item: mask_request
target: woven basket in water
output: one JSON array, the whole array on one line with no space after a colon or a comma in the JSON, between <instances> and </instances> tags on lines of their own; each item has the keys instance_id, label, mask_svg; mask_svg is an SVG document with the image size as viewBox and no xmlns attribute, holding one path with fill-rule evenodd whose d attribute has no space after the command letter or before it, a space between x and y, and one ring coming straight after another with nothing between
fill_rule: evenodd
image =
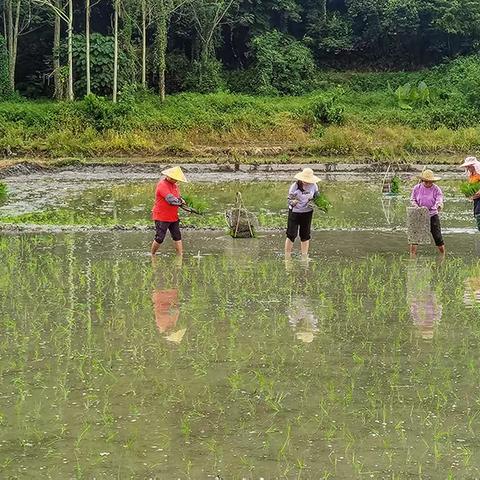
<instances>
[{"instance_id":1,"label":"woven basket in water","mask_svg":"<svg viewBox=\"0 0 480 480\"><path fill-rule=\"evenodd\" d=\"M230 234L233 238L251 238L255 236L255 231L259 224L256 216L244 207L242 198L240 193L237 193L236 205L233 209L229 210L225 213L227 223L229 228Z\"/></svg>"},{"instance_id":2,"label":"woven basket in water","mask_svg":"<svg viewBox=\"0 0 480 480\"><path fill-rule=\"evenodd\" d=\"M431 244L430 221L430 217L428 209L424 207L423 208L413 207L407 207L407 236L409 244L426 245Z\"/></svg>"}]
</instances>

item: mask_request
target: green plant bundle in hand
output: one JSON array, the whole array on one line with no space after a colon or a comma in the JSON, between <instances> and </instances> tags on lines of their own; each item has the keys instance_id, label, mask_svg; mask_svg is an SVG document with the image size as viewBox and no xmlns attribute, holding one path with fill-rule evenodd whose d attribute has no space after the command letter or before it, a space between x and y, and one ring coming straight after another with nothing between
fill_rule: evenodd
<instances>
[{"instance_id":1,"label":"green plant bundle in hand","mask_svg":"<svg viewBox=\"0 0 480 480\"><path fill-rule=\"evenodd\" d=\"M329 210L332 206L331 202L328 199L324 193L320 193L314 197L313 202L315 206L325 213L328 213Z\"/></svg>"},{"instance_id":2,"label":"green plant bundle in hand","mask_svg":"<svg viewBox=\"0 0 480 480\"><path fill-rule=\"evenodd\" d=\"M468 198L472 197L473 196L478 192L480 191L480 182L471 183L467 182L463 182L460 186L460 189L463 194Z\"/></svg>"},{"instance_id":3,"label":"green plant bundle in hand","mask_svg":"<svg viewBox=\"0 0 480 480\"><path fill-rule=\"evenodd\" d=\"M204 200L200 198L190 195L186 194L181 196L186 203L186 206L194 210L199 213L205 213L205 211L209 208L208 203Z\"/></svg>"}]
</instances>

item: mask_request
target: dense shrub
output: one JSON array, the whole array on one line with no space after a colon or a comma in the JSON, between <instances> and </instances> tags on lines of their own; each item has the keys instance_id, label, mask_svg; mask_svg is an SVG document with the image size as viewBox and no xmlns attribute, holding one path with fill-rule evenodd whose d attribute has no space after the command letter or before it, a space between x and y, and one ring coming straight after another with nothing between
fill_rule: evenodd
<instances>
[{"instance_id":1,"label":"dense shrub","mask_svg":"<svg viewBox=\"0 0 480 480\"><path fill-rule=\"evenodd\" d=\"M91 91L97 95L111 95L113 86L114 50L114 38L97 33L93 33L90 37ZM74 88L77 96L82 96L86 94L86 43L85 36L80 34L73 37L74 74L75 82ZM119 88L129 84L133 76L132 65L132 59L130 59L124 50L119 50Z\"/></svg>"},{"instance_id":2,"label":"dense shrub","mask_svg":"<svg viewBox=\"0 0 480 480\"><path fill-rule=\"evenodd\" d=\"M221 62L214 58L208 58L197 61L194 61L191 69L186 76L185 81L185 86L187 90L202 93L210 93L219 91L225 88L226 84L223 75L223 66Z\"/></svg>"},{"instance_id":3,"label":"dense shrub","mask_svg":"<svg viewBox=\"0 0 480 480\"><path fill-rule=\"evenodd\" d=\"M73 115L80 114L83 118L87 125L100 132L111 129L118 130L123 130L128 127L132 126L133 115L135 111L135 100L131 92L128 91L120 94L119 103L113 103L105 98L91 94L87 96L81 101L70 104L65 104L65 108L69 110Z\"/></svg>"},{"instance_id":4,"label":"dense shrub","mask_svg":"<svg viewBox=\"0 0 480 480\"><path fill-rule=\"evenodd\" d=\"M256 75L255 83L257 92L266 95L276 95L280 94L293 95L301 95L313 89L313 79L315 71L315 64L310 49L300 42L289 36L275 30L253 38L252 47L254 58L254 68Z\"/></svg>"},{"instance_id":5,"label":"dense shrub","mask_svg":"<svg viewBox=\"0 0 480 480\"><path fill-rule=\"evenodd\" d=\"M305 111L307 121L313 126L324 125L341 125L345 119L345 109L340 100L342 91L334 91L315 95L307 107Z\"/></svg>"}]
</instances>

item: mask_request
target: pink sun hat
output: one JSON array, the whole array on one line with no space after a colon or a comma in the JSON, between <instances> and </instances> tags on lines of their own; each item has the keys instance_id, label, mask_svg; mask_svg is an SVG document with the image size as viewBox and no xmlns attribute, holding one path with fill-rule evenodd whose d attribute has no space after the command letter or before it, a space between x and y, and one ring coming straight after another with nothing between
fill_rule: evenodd
<instances>
[{"instance_id":1,"label":"pink sun hat","mask_svg":"<svg viewBox=\"0 0 480 480\"><path fill-rule=\"evenodd\" d=\"M461 167L465 167L469 166L474 165L478 162L478 159L474 156L468 156L470 157L466 157Z\"/></svg>"}]
</instances>

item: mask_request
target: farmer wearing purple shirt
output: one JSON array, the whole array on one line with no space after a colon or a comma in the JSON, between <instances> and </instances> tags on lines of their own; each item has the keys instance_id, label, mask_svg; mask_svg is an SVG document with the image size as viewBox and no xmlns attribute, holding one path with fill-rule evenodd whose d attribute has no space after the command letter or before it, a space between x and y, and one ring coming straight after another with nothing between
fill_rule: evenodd
<instances>
[{"instance_id":1,"label":"farmer wearing purple shirt","mask_svg":"<svg viewBox=\"0 0 480 480\"><path fill-rule=\"evenodd\" d=\"M292 252L294 242L299 233L300 235L302 256L308 256L309 245L311 236L311 227L313 212L313 208L310 203L318 193L317 183L321 180L315 176L311 168L306 168L302 171L295 175L296 182L291 185L288 196L288 205L289 209L285 248L285 255L290 256Z\"/></svg>"},{"instance_id":2,"label":"farmer wearing purple shirt","mask_svg":"<svg viewBox=\"0 0 480 480\"><path fill-rule=\"evenodd\" d=\"M445 256L445 247L442 235L439 215L439 211L443 208L443 191L434 183L441 178L435 176L431 170L424 170L420 176L420 182L413 189L411 195L411 202L412 206L421 207L426 207L430 215L430 230L435 243L441 255ZM410 255L415 257L417 250L417 245L414 244L410 245Z\"/></svg>"}]
</instances>

